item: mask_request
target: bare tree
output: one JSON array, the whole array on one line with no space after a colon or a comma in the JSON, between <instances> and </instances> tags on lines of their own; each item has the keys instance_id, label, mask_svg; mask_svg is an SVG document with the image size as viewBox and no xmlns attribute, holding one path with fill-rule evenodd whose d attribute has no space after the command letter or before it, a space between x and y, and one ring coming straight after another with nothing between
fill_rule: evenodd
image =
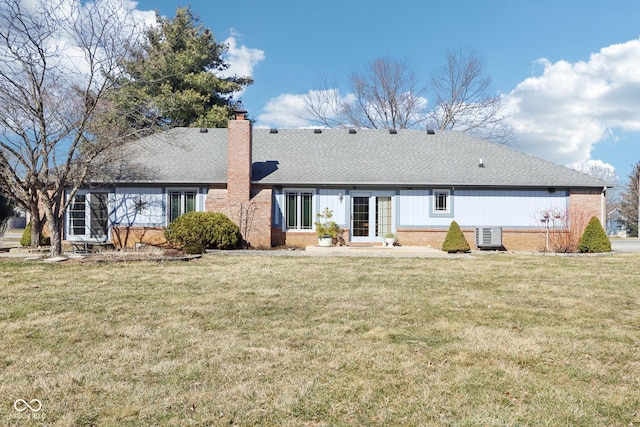
<instances>
[{"instance_id":1,"label":"bare tree","mask_svg":"<svg viewBox=\"0 0 640 427\"><path fill-rule=\"evenodd\" d=\"M602 180L608 183L613 186L617 185L618 179L614 169L601 162L591 162L587 161L579 164L574 167L574 169L581 172L591 176Z\"/></svg>"},{"instance_id":2,"label":"bare tree","mask_svg":"<svg viewBox=\"0 0 640 427\"><path fill-rule=\"evenodd\" d=\"M503 114L504 98L490 93L491 78L485 75L483 63L479 55L473 50L461 49L457 51L448 51L446 57L446 64L431 74L431 90L432 96L429 101L436 105L428 113L432 124L435 128L442 130L457 130L468 133L503 144L509 144L515 137L515 132L507 123Z\"/></svg>"},{"instance_id":3,"label":"bare tree","mask_svg":"<svg viewBox=\"0 0 640 427\"><path fill-rule=\"evenodd\" d=\"M362 71L351 74L349 82L350 93L342 98L335 85L329 85L325 79L305 96L305 109L316 122L328 127L358 127L380 129L394 128L398 129L428 127L444 130L457 130L505 144L510 143L515 137L515 132L507 123L503 113L504 101L502 97L489 94L491 79L485 75L482 61L474 51L447 52L445 65L432 74L430 88L432 93L429 99L430 109L427 109L427 89L421 86L414 74L406 63L388 58L377 59L367 64Z\"/></svg>"},{"instance_id":4,"label":"bare tree","mask_svg":"<svg viewBox=\"0 0 640 427\"><path fill-rule=\"evenodd\" d=\"M379 58L369 63L362 71L354 73L350 76L351 95L345 99L341 98L338 90L329 86L325 79L304 97L306 109L318 123L330 127L355 127L379 129L404 129L418 126L425 121L424 107L427 100L423 97L425 89L418 86L417 79L406 63L388 58Z\"/></svg>"},{"instance_id":5,"label":"bare tree","mask_svg":"<svg viewBox=\"0 0 640 427\"><path fill-rule=\"evenodd\" d=\"M97 167L97 161L108 161L105 152L132 138L121 130L111 132L109 123L100 119L100 112L110 108L105 102L106 96L121 72L119 63L126 53L125 47L135 43L136 30L124 2L101 0L86 3L64 0L3 0L0 10L0 184L22 208L32 214L32 246L39 243L42 227L42 209L50 232L52 256L60 255L64 212L91 169Z\"/></svg>"},{"instance_id":6,"label":"bare tree","mask_svg":"<svg viewBox=\"0 0 640 427\"><path fill-rule=\"evenodd\" d=\"M620 210L627 226L631 232L630 235L635 237L639 237L640 223L640 160L634 166L628 178L629 180L622 190L620 204Z\"/></svg>"}]
</instances>

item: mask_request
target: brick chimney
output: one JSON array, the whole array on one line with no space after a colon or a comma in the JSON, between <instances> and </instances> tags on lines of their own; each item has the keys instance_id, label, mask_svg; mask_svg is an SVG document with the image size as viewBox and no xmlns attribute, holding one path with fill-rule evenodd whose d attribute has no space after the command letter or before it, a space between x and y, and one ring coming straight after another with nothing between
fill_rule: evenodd
<instances>
[{"instance_id":1,"label":"brick chimney","mask_svg":"<svg viewBox=\"0 0 640 427\"><path fill-rule=\"evenodd\" d=\"M228 122L228 149L227 192L229 201L234 200L238 202L250 201L252 154L252 131L251 122L246 118L247 111L242 109L238 109L234 111L235 115L235 119Z\"/></svg>"}]
</instances>

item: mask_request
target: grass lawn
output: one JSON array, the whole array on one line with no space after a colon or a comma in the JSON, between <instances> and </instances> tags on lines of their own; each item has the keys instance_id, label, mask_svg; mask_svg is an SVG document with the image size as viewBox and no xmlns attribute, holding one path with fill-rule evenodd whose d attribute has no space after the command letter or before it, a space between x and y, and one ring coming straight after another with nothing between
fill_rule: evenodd
<instances>
[{"instance_id":1,"label":"grass lawn","mask_svg":"<svg viewBox=\"0 0 640 427\"><path fill-rule=\"evenodd\" d=\"M504 254L448 259L259 256L221 254L189 262L149 262L112 264L0 262L0 425L125 426L251 425L328 426L352 425L553 426L640 426L640 254L572 257L532 256ZM17 399L42 401L40 412L18 411L13 407Z\"/></svg>"}]
</instances>

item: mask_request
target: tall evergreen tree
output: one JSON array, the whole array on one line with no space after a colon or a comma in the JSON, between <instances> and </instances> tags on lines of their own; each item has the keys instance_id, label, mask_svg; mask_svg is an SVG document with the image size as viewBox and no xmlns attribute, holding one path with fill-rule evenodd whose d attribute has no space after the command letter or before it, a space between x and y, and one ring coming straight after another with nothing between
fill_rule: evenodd
<instances>
[{"instance_id":1,"label":"tall evergreen tree","mask_svg":"<svg viewBox=\"0 0 640 427\"><path fill-rule=\"evenodd\" d=\"M133 48L131 57L122 63L127 77L120 79L118 89L112 93L113 102L135 107L137 117L128 117L123 125L156 126L226 127L231 111L230 102L234 93L253 83L252 77L239 76L221 77L220 73L229 68L223 57L229 47L216 42L210 30L203 27L196 15L188 8L177 8L176 17L169 19L157 15L157 25L147 30L145 43ZM112 117L113 121L124 119Z\"/></svg>"}]
</instances>

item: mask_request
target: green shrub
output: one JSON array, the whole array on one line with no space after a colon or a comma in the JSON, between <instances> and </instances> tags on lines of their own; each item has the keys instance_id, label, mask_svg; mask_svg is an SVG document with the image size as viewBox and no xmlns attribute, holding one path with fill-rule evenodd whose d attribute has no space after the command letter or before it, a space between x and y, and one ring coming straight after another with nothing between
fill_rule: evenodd
<instances>
[{"instance_id":1,"label":"green shrub","mask_svg":"<svg viewBox=\"0 0 640 427\"><path fill-rule=\"evenodd\" d=\"M205 248L201 245L198 243L188 243L183 247L183 251L188 254L201 254L205 252Z\"/></svg>"},{"instance_id":2,"label":"green shrub","mask_svg":"<svg viewBox=\"0 0 640 427\"><path fill-rule=\"evenodd\" d=\"M442 250L449 253L464 252L470 252L470 246L456 221L452 221L442 247Z\"/></svg>"},{"instance_id":3,"label":"green shrub","mask_svg":"<svg viewBox=\"0 0 640 427\"><path fill-rule=\"evenodd\" d=\"M170 243L185 248L196 249L195 245L199 245L201 249L234 249L238 247L241 241L241 236L238 226L234 223L224 214L215 212L189 212L175 219L167 228L165 232L165 236Z\"/></svg>"},{"instance_id":4,"label":"green shrub","mask_svg":"<svg viewBox=\"0 0 640 427\"><path fill-rule=\"evenodd\" d=\"M593 216L586 227L580 240L578 247L578 252L585 253L590 253L611 252L611 243L602 226L597 217Z\"/></svg>"},{"instance_id":5,"label":"green shrub","mask_svg":"<svg viewBox=\"0 0 640 427\"><path fill-rule=\"evenodd\" d=\"M32 224L30 221L25 227L20 241L20 245L24 247L29 247L31 244L31 240ZM50 237L41 237L40 246L50 246Z\"/></svg>"}]
</instances>

